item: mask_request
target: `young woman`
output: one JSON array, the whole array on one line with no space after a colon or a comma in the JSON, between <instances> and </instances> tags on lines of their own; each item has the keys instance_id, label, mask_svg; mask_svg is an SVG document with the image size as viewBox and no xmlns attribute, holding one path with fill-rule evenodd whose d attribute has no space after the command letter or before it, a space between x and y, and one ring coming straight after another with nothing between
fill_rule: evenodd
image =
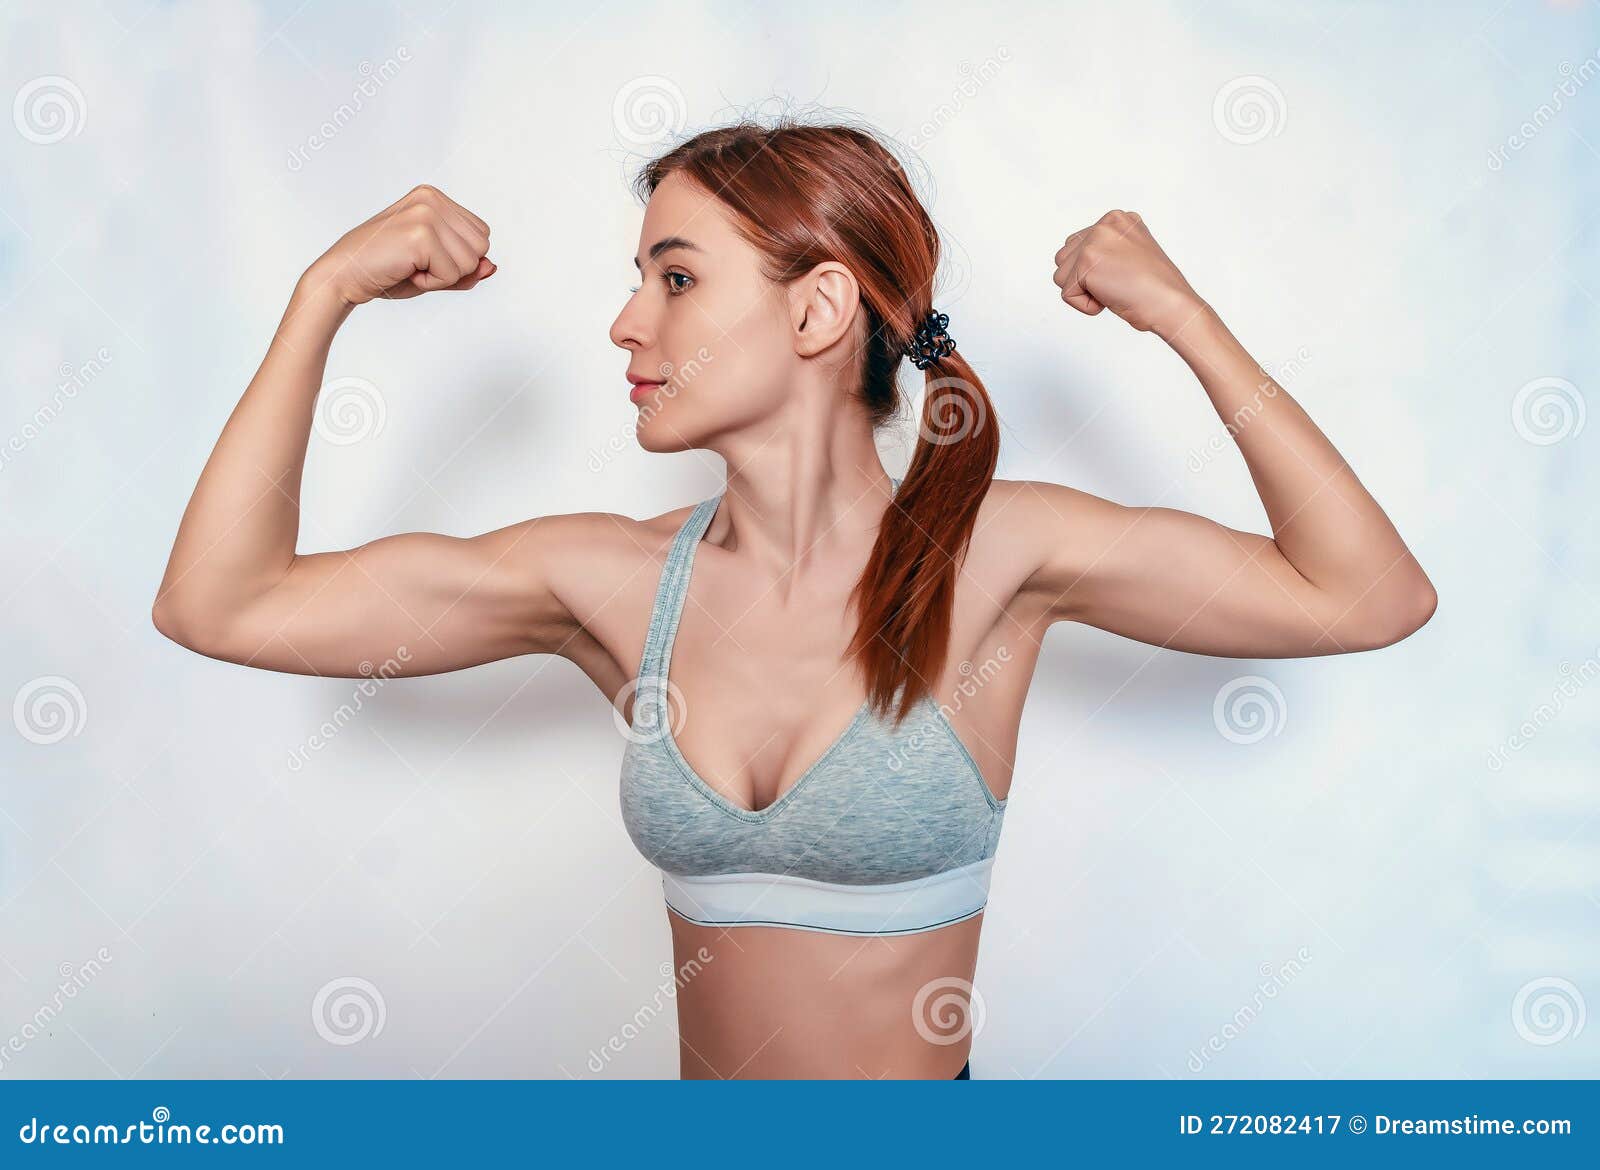
<instances>
[{"instance_id":1,"label":"young woman","mask_svg":"<svg viewBox=\"0 0 1600 1170\"><path fill-rule=\"evenodd\" d=\"M227 423L186 510L152 616L165 636L213 658L279 671L347 677L407 646L404 674L426 675L535 652L573 661L628 720L620 801L629 835L661 873L678 968L681 1071L685 1077L958 1077L968 1075L966 1009L1024 700L1044 634L1055 621L1080 621L1157 646L1227 657L1290 657L1362 651L1399 641L1429 620L1436 594L1383 511L1303 410L1262 370L1162 251L1138 215L1116 210L1068 236L1052 261L1062 300L1087 316L1105 310L1165 340L1188 365L1233 435L1260 493L1274 535L1249 534L1176 509L1125 507L1056 483L994 480L999 432L987 393L931 303L939 237L892 154L871 134L852 127L742 124L701 133L647 166L638 183L647 203L636 261L642 279L610 330L625 352L639 440L648 451L709 450L727 464L723 493L643 520L600 512L538 517L468 539L425 533L394 534L341 553L297 554L299 480L325 361L338 327L359 304L473 287L493 275L489 224L436 189L422 185L339 240L301 277L262 365ZM908 355L928 381L919 442L902 481L884 472L872 435L897 409L896 370Z\"/></svg>"}]
</instances>

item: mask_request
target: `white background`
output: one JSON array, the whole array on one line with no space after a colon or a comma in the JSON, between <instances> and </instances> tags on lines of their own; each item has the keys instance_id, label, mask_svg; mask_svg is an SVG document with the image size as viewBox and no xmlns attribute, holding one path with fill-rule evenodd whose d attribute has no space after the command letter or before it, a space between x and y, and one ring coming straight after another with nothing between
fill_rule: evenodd
<instances>
[{"instance_id":1,"label":"white background","mask_svg":"<svg viewBox=\"0 0 1600 1170\"><path fill-rule=\"evenodd\" d=\"M312 440L301 551L340 548L406 529L471 534L542 513L604 509L649 516L717 491L716 459L640 452L609 325L628 294L641 211L628 189L653 109L671 133L789 109L862 120L916 149L951 263L937 303L994 397L1005 431L1000 476L1052 479L1127 502L1179 507L1266 532L1249 476L1189 371L1153 337L1066 309L1049 277L1064 236L1114 207L1138 210L1192 281L1319 423L1394 519L1441 593L1433 622L1399 646L1349 657L1256 662L1183 655L1071 626L1050 635L1028 705L980 958L977 1077L1442 1077L1595 1075L1600 1025L1584 1019L1600 992L1600 804L1596 795L1600 636L1595 399L1600 32L1595 4L1065 4L547 5L234 3L14 3L0 13L0 128L0 699L22 702L0 736L0 1077L676 1076L660 883L625 836L616 801L622 742L603 697L565 660L529 658L379 687L248 670L188 653L157 635L148 613L183 506L303 267L343 231L422 180L437 184L492 222L499 275L474 293L362 309L338 338L327 375L371 383L383 425L357 444ZM1247 675L1273 686L1259 743L1232 743L1213 715L1218 692ZM362 709L297 771L289 759L353 699ZM357 979L350 1016L321 1002ZM903 436L884 436L892 473L910 453ZM88 979L63 980L102 949L110 957Z\"/></svg>"}]
</instances>

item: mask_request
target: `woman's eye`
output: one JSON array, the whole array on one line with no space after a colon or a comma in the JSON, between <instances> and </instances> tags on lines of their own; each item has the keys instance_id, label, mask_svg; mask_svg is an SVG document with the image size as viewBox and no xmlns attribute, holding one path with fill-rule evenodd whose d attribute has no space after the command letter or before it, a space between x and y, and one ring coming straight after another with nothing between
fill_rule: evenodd
<instances>
[{"instance_id":1,"label":"woman's eye","mask_svg":"<svg viewBox=\"0 0 1600 1170\"><path fill-rule=\"evenodd\" d=\"M694 279L685 273L669 272L662 275L669 288L669 295L676 295L686 291L686 286L675 284L674 280L675 276L691 283ZM629 287L630 294L635 294L641 290L642 284Z\"/></svg>"}]
</instances>

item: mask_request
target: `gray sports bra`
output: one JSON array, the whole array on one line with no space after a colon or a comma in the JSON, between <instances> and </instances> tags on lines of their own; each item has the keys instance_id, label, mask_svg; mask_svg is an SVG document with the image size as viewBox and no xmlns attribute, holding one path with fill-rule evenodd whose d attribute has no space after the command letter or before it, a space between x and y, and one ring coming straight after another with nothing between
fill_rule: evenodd
<instances>
[{"instance_id":1,"label":"gray sports bra","mask_svg":"<svg viewBox=\"0 0 1600 1170\"><path fill-rule=\"evenodd\" d=\"M696 551L722 499L721 494L699 504L677 533L662 570L638 677L633 682L633 712L622 767L620 798L625 827L640 852L661 870L666 904L683 918L707 926L767 925L857 935L901 935L930 930L973 917L984 908L1007 801L996 800L945 714L925 695L897 729L863 704L848 727L770 806L754 811L730 802L702 779L681 753L673 733L682 727L688 706L667 676Z\"/></svg>"}]
</instances>

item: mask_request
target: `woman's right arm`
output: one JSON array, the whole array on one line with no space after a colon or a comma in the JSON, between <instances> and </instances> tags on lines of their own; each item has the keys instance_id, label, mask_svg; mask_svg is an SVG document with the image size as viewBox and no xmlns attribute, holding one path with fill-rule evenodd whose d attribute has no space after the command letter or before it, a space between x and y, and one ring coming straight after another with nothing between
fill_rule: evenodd
<instances>
[{"instance_id":1,"label":"woman's right arm","mask_svg":"<svg viewBox=\"0 0 1600 1170\"><path fill-rule=\"evenodd\" d=\"M422 186L344 236L303 274L261 365L232 414L207 462L181 522L151 616L166 637L207 656L284 672L354 677L371 673L380 662L397 661L399 674L437 673L524 653L556 651L578 632L577 622L553 589L547 568L576 547L598 515L567 515L530 520L466 539L425 532L390 535L347 551L297 555L300 484L315 403L333 337L352 309L372 299L401 299L436 290L467 290L492 274L488 225L432 187Z\"/></svg>"}]
</instances>

